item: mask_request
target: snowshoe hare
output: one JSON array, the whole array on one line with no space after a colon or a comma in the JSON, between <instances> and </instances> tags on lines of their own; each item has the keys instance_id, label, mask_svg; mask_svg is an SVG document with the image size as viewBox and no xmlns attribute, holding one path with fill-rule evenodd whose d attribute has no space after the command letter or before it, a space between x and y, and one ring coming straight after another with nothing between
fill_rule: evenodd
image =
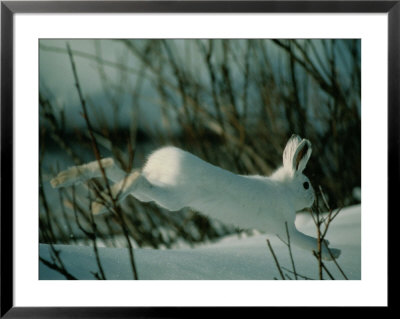
<instances>
[{"instance_id":1,"label":"snowshoe hare","mask_svg":"<svg viewBox=\"0 0 400 319\"><path fill-rule=\"evenodd\" d=\"M118 200L122 200L126 196L130 194L142 202L154 201L159 205L171 211L179 210L188 207L214 218L245 228L254 228L286 238L286 222L288 227L290 238L292 244L310 251L317 251L317 239L306 235L298 231L295 226L296 211L312 206L316 195L308 178L302 173L311 155L312 150L310 142L294 134L288 141L283 153L283 165L269 177L237 175L228 171L210 164L187 152L175 147L164 147L151 154L142 170L135 170L128 176L116 166L110 157L101 161L108 178L115 183L111 188L112 197L118 195ZM103 176L96 160L84 165L73 167L58 174L51 182L53 187L63 187L95 177ZM322 258L328 260L339 257L340 250L331 248L329 253L327 240L322 246ZM92 207L94 213L100 213L106 209L100 202L94 202ZM104 192L102 198L109 198L108 192Z\"/></svg>"}]
</instances>

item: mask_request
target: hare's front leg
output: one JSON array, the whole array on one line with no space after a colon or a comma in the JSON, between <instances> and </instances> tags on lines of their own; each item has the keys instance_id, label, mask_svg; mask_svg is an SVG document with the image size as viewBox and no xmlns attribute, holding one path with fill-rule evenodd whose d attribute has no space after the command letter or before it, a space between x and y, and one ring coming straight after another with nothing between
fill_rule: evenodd
<instances>
[{"instance_id":1,"label":"hare's front leg","mask_svg":"<svg viewBox=\"0 0 400 319\"><path fill-rule=\"evenodd\" d=\"M305 234L299 231L293 226L289 230L291 242L295 245L308 250L317 252L318 246L318 242L317 238L305 235ZM339 249L332 248L328 248L328 242L326 241L321 243L321 249L322 259L327 260L332 260L332 256L335 259L339 257L341 252Z\"/></svg>"}]
</instances>

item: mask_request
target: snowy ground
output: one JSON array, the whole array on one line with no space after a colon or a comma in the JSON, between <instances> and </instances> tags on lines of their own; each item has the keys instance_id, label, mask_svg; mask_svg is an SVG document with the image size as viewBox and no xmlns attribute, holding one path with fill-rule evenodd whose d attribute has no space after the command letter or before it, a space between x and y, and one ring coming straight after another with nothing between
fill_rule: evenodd
<instances>
[{"instance_id":1,"label":"snowy ground","mask_svg":"<svg viewBox=\"0 0 400 319\"><path fill-rule=\"evenodd\" d=\"M138 249L134 251L139 278L143 280L161 279L178 280L191 280L268 279L280 278L276 265L266 243L267 234L260 234L254 236L242 238L235 236L229 236L216 243L199 246L195 248L185 248L169 250ZM357 280L361 279L361 206L357 205L343 209L336 219L332 222L327 235L332 247L341 249L342 252L338 262L349 279ZM97 272L97 266L92 248L85 246L69 246L57 245L56 248L61 251L61 257L67 270L78 279L95 279L92 272ZM107 279L116 280L128 280L133 279L127 248L99 248L100 257ZM318 277L318 268L316 260L309 252L293 247L293 253L296 269L299 274L315 279ZM268 236L281 266L292 269L287 247L276 236ZM305 233L315 236L315 226L311 218L306 215L299 215L296 221L297 227ZM66 279L63 275L49 268L40 262L39 273L39 278L43 280ZM334 262L324 262L335 279L343 279ZM40 244L40 256L50 261L49 245ZM292 278L295 277L288 271L283 271Z\"/></svg>"}]
</instances>

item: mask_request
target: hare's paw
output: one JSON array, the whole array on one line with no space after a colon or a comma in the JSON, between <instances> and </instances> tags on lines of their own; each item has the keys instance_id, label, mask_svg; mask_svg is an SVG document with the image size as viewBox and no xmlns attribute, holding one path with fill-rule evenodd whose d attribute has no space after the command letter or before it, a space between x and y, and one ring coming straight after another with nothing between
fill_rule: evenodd
<instances>
[{"instance_id":1,"label":"hare's paw","mask_svg":"<svg viewBox=\"0 0 400 319\"><path fill-rule=\"evenodd\" d=\"M64 187L69 186L95 177L99 177L103 174L100 168L100 164L104 170L108 170L114 168L114 162L112 158L106 158L101 160L99 165L99 161L94 161L89 163L78 166L75 166L61 172L54 178L50 182L53 188Z\"/></svg>"},{"instance_id":2,"label":"hare's paw","mask_svg":"<svg viewBox=\"0 0 400 319\"><path fill-rule=\"evenodd\" d=\"M339 258L340 254L341 254L341 250L340 249L332 248L328 248L329 250L328 252L325 248L322 254L322 259L324 260L331 261L331 260Z\"/></svg>"},{"instance_id":3,"label":"hare's paw","mask_svg":"<svg viewBox=\"0 0 400 319\"><path fill-rule=\"evenodd\" d=\"M54 178L50 181L50 185L51 184L53 188L57 188L70 186L80 181L79 174L80 176L80 171L75 167L73 167L61 172Z\"/></svg>"}]
</instances>

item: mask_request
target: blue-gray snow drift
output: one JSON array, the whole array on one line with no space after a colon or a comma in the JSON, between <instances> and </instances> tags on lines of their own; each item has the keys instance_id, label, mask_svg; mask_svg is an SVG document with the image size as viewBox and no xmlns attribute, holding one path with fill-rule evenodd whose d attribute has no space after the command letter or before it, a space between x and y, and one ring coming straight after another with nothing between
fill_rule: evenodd
<instances>
[{"instance_id":1,"label":"blue-gray snow drift","mask_svg":"<svg viewBox=\"0 0 400 319\"><path fill-rule=\"evenodd\" d=\"M154 201L160 206L172 211L188 207L217 219L245 228L255 228L286 238L286 224L287 222L291 243L302 248L312 251L317 251L317 239L306 235L298 231L295 226L296 211L313 205L315 194L309 179L302 173L312 153L311 142L294 134L286 144L283 154L283 165L269 177L261 176L250 176L238 175L210 164L192 154L175 147L164 147L153 152L148 159L142 170L135 170L128 175L116 166L111 158L103 159L101 164L105 171L108 178L115 183L110 189L113 197L119 194L118 201L130 194L142 202ZM102 176L99 165L96 161L83 165L73 167L58 174L51 182L53 187L63 187L92 178ZM324 242L322 246L322 258L328 260L339 257L340 250L332 248L328 251L328 243ZM103 204L95 201L92 208L94 213L99 213L106 210ZM101 197L110 198L107 190Z\"/></svg>"}]
</instances>

